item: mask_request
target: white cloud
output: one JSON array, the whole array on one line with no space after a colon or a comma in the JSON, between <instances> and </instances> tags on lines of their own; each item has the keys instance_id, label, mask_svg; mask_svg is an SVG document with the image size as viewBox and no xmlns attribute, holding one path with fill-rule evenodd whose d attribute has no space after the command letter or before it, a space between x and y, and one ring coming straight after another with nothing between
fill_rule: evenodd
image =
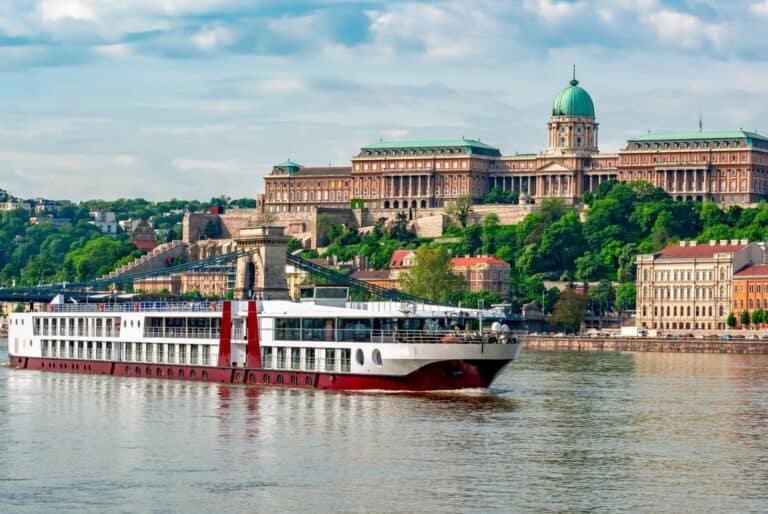
<instances>
[{"instance_id":1,"label":"white cloud","mask_svg":"<svg viewBox=\"0 0 768 514\"><path fill-rule=\"evenodd\" d=\"M205 27L192 36L192 41L195 47L204 52L211 52L223 47L231 45L235 38L231 30L220 26L218 27Z\"/></svg>"},{"instance_id":2,"label":"white cloud","mask_svg":"<svg viewBox=\"0 0 768 514\"><path fill-rule=\"evenodd\" d=\"M171 162L171 166L176 169L183 172L193 172L197 171L223 173L235 173L244 170L244 166L240 163L235 161L225 161L180 157L176 157Z\"/></svg>"},{"instance_id":3,"label":"white cloud","mask_svg":"<svg viewBox=\"0 0 768 514\"><path fill-rule=\"evenodd\" d=\"M754 3L749 6L749 11L754 14L760 16L768 16L768 0L763 0L762 2Z\"/></svg>"},{"instance_id":4,"label":"white cloud","mask_svg":"<svg viewBox=\"0 0 768 514\"><path fill-rule=\"evenodd\" d=\"M526 9L532 12L540 18L548 22L559 23L572 17L581 11L586 7L586 3L581 1L576 2L572 2L553 0L525 0L524 5Z\"/></svg>"},{"instance_id":5,"label":"white cloud","mask_svg":"<svg viewBox=\"0 0 768 514\"><path fill-rule=\"evenodd\" d=\"M459 2L440 5L420 4L416 3L396 4L386 11L371 11L367 13L371 22L369 29L374 40L373 49L383 55L391 58L401 54L414 52L421 55L426 59L459 59L467 57L484 57L498 28L493 20L486 16L481 6Z\"/></svg>"},{"instance_id":6,"label":"white cloud","mask_svg":"<svg viewBox=\"0 0 768 514\"><path fill-rule=\"evenodd\" d=\"M37 6L37 13L44 22L56 22L67 19L86 21L95 21L97 17L96 12L87 0L45 0Z\"/></svg>"},{"instance_id":7,"label":"white cloud","mask_svg":"<svg viewBox=\"0 0 768 514\"><path fill-rule=\"evenodd\" d=\"M668 10L662 10L648 13L645 18L646 22L654 27L658 36L662 41L690 49L698 48L708 42L719 48L723 46L726 35L725 27L720 24L707 24L694 15Z\"/></svg>"}]
</instances>

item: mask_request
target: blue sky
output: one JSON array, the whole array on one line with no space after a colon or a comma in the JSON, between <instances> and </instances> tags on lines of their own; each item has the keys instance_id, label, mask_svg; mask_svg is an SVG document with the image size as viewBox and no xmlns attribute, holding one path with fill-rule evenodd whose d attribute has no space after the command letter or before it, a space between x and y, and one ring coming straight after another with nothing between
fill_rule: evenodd
<instances>
[{"instance_id":1,"label":"blue sky","mask_svg":"<svg viewBox=\"0 0 768 514\"><path fill-rule=\"evenodd\" d=\"M627 138L647 131L694 130L702 111L705 129L747 129L768 132L768 0L577 0L464 1L226 0L4 0L0 5L0 186L20 196L76 199L133 197L206 199L220 195L252 197L263 189L263 176L274 163L289 158L307 165L345 165L361 146L382 139L473 137L500 147L504 154L541 151L546 143L546 124L553 99L570 78L571 64L596 103L602 153L617 151Z\"/></svg>"}]
</instances>

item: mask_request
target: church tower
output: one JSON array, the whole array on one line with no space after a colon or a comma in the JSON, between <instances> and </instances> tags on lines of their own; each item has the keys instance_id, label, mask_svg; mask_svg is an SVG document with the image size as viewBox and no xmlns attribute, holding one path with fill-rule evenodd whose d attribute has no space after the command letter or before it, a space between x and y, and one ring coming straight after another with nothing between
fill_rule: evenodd
<instances>
[{"instance_id":1,"label":"church tower","mask_svg":"<svg viewBox=\"0 0 768 514\"><path fill-rule=\"evenodd\" d=\"M552 115L548 124L548 140L547 155L582 154L589 154L598 153L598 124L595 119L594 105L590 96L579 84L575 77L575 66L573 78L569 83L569 87L564 88L553 104Z\"/></svg>"}]
</instances>

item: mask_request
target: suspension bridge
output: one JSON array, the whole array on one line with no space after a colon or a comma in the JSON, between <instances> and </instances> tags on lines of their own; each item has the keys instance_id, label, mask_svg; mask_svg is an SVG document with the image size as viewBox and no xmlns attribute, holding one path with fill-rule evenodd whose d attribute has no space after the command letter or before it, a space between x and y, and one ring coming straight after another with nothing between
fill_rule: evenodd
<instances>
[{"instance_id":1,"label":"suspension bridge","mask_svg":"<svg viewBox=\"0 0 768 514\"><path fill-rule=\"evenodd\" d=\"M121 274L117 276L77 282L42 285L37 287L15 288L0 288L0 301L9 302L23 302L48 303L59 294L76 301L84 301L96 295L126 290L134 281L164 277L183 272L204 272L211 269L221 270L223 266L234 272L237 261L243 258L249 258L259 250L240 250L199 260L186 262L156 270ZM366 292L372 297L384 300L417 303L433 303L428 300L396 290L386 288L365 282L327 267L312 262L297 256L288 254L285 261L294 267L333 284L347 286L354 289ZM120 301L119 295L115 294L115 300Z\"/></svg>"}]
</instances>

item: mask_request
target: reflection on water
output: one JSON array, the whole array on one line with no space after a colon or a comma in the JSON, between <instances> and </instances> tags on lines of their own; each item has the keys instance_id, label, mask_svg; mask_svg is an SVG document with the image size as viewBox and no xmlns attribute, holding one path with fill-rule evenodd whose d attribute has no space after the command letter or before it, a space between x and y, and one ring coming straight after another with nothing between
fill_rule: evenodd
<instances>
[{"instance_id":1,"label":"reflection on water","mask_svg":"<svg viewBox=\"0 0 768 514\"><path fill-rule=\"evenodd\" d=\"M526 510L737 511L765 511L768 480L768 357L727 355L527 352L501 375L490 392L422 394L353 393L236 387L220 385L58 374L0 369L0 479L0 496L11 511L225 511L348 511L505 512Z\"/></svg>"}]
</instances>

